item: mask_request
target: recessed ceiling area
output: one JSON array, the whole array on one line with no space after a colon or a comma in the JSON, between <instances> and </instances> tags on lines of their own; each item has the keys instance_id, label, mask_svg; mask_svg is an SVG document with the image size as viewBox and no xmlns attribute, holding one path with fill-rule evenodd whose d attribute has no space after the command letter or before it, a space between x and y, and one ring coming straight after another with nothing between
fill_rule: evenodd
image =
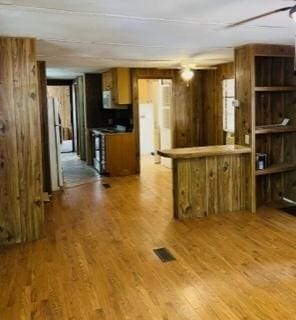
<instances>
[{"instance_id":1,"label":"recessed ceiling area","mask_svg":"<svg viewBox=\"0 0 296 320\"><path fill-rule=\"evenodd\" d=\"M49 78L73 78L85 72L97 72L112 67L164 67L173 68L186 63L198 66L210 66L233 60L233 47L249 43L294 44L295 23L285 11L235 28L226 29L228 24L268 11L295 4L295 1L281 0L260 1L256 0L226 0L220 1L198 0L151 0L146 2L137 0L49 0L8 0L0 2L0 36L34 37L38 39L37 44L38 59L47 62Z\"/></svg>"}]
</instances>

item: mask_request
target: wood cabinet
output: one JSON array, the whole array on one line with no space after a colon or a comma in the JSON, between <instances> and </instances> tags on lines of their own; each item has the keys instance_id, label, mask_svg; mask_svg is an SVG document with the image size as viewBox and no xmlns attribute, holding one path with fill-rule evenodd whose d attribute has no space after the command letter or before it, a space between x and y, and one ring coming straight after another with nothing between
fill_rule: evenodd
<instances>
[{"instance_id":1,"label":"wood cabinet","mask_svg":"<svg viewBox=\"0 0 296 320\"><path fill-rule=\"evenodd\" d=\"M153 95L152 85L152 81L148 79L140 79L138 84L139 88L139 104L149 104L153 102L152 99L153 101L152 93Z\"/></svg>"},{"instance_id":2,"label":"wood cabinet","mask_svg":"<svg viewBox=\"0 0 296 320\"><path fill-rule=\"evenodd\" d=\"M112 96L112 100L116 107L124 106L128 105L132 103L131 94L131 77L129 68L116 68L105 72L102 75L103 91L111 91Z\"/></svg>"},{"instance_id":3,"label":"wood cabinet","mask_svg":"<svg viewBox=\"0 0 296 320\"><path fill-rule=\"evenodd\" d=\"M125 176L129 175L136 174L136 163L135 140L135 135L132 133L125 133L121 134L112 134L106 136L106 169L110 176Z\"/></svg>"},{"instance_id":4,"label":"wood cabinet","mask_svg":"<svg viewBox=\"0 0 296 320\"><path fill-rule=\"evenodd\" d=\"M113 76L112 75L113 71L111 70L107 71L102 74L102 79L103 91L112 91L113 85L112 80Z\"/></svg>"},{"instance_id":5,"label":"wood cabinet","mask_svg":"<svg viewBox=\"0 0 296 320\"><path fill-rule=\"evenodd\" d=\"M136 163L135 140L135 134L131 132L132 133L105 133L99 130L92 130L93 150L93 154L94 166L97 171L102 175L113 176L125 176L129 175L136 174Z\"/></svg>"},{"instance_id":6,"label":"wood cabinet","mask_svg":"<svg viewBox=\"0 0 296 320\"><path fill-rule=\"evenodd\" d=\"M285 207L285 199L296 200L296 110L295 106L296 96L296 78L294 74L294 48L290 46L266 45L251 45L237 48L235 54L236 76L236 98L240 101L240 105L236 112L236 143L245 144L246 135L250 137L250 144L252 151L252 157L250 167L250 191L252 195L252 207L254 212L258 206L267 205ZM256 153L267 153L268 161L267 167L259 170L256 166ZM277 125L286 118L290 119L287 126Z\"/></svg>"}]
</instances>

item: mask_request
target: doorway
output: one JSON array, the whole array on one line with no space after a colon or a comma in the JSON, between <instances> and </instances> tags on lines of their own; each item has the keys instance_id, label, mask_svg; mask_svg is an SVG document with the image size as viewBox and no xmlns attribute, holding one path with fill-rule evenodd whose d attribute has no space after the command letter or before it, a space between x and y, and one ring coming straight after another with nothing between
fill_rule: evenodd
<instances>
[{"instance_id":1,"label":"doorway","mask_svg":"<svg viewBox=\"0 0 296 320\"><path fill-rule=\"evenodd\" d=\"M163 158L158 155L157 151L161 149L168 149L172 148L172 127L171 123L172 103L172 79L138 79L139 114L140 156L141 169L150 164L157 164L167 168L172 168L171 159Z\"/></svg>"},{"instance_id":2,"label":"doorway","mask_svg":"<svg viewBox=\"0 0 296 320\"><path fill-rule=\"evenodd\" d=\"M74 152L74 141L73 118L72 112L71 87L68 85L62 85L56 86L48 85L47 88L48 98L52 98L56 99L56 103L58 104L58 113L60 129L61 149L61 153L69 153Z\"/></svg>"},{"instance_id":3,"label":"doorway","mask_svg":"<svg viewBox=\"0 0 296 320\"><path fill-rule=\"evenodd\" d=\"M60 81L56 83L52 81L48 83L47 88L48 108L49 114L53 116L49 119L49 128L51 131L51 137L52 137L50 145L51 164L52 170L51 174L52 180L52 190L55 191L65 188L77 186L83 184L97 181L99 177L98 173L91 167L86 164L78 155L77 138L77 127L82 124L77 118L76 111L76 93L73 81L69 82L65 80L65 84Z\"/></svg>"}]
</instances>

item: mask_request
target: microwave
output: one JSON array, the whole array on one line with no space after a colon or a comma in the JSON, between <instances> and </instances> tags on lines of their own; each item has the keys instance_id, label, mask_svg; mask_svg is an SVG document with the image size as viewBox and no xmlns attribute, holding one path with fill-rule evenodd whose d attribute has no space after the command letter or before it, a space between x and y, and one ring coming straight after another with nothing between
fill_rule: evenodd
<instances>
[{"instance_id":1,"label":"microwave","mask_svg":"<svg viewBox=\"0 0 296 320\"><path fill-rule=\"evenodd\" d=\"M110 91L103 91L103 108L106 109L110 109L114 108L112 98L112 92Z\"/></svg>"},{"instance_id":2,"label":"microwave","mask_svg":"<svg viewBox=\"0 0 296 320\"><path fill-rule=\"evenodd\" d=\"M112 95L112 91L110 90L106 91L103 91L103 108L106 109L126 109L129 107L126 105L118 105L114 103Z\"/></svg>"}]
</instances>

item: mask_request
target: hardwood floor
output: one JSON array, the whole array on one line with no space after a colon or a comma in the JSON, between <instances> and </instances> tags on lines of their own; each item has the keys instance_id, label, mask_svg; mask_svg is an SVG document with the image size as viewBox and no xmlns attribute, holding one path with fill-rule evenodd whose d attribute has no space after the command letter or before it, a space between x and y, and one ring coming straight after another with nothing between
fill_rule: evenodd
<instances>
[{"instance_id":1,"label":"hardwood floor","mask_svg":"<svg viewBox=\"0 0 296 320\"><path fill-rule=\"evenodd\" d=\"M145 320L269 319L296 319L296 221L294 217L271 209L263 209L256 215L242 213L219 215L199 220L177 221L172 218L172 207L170 171L159 166L146 164L141 177L134 176L121 178L103 179L112 186L105 190L101 181L65 190L63 194L58 195L47 207L47 237L37 242L0 249L0 320L45 319L62 320L66 319ZM167 247L177 259L168 263L162 263L152 250L159 247Z\"/></svg>"}]
</instances>

